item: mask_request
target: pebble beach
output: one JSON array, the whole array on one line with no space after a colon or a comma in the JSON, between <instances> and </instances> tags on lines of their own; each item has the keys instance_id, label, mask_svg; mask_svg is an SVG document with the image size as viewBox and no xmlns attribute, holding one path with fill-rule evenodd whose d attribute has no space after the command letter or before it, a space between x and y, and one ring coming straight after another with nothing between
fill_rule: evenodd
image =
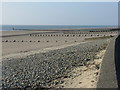
<instances>
[{"instance_id":1,"label":"pebble beach","mask_svg":"<svg viewBox=\"0 0 120 90\"><path fill-rule=\"evenodd\" d=\"M87 66L89 65L89 62L94 61L95 58L96 60L96 53L102 50L105 50L108 44L109 44L109 40L108 39L104 39L102 40L93 40L93 41L80 44L74 46L70 46L60 49L53 50L43 53L39 53L31 55L29 55L23 58L7 58L7 59L2 61L2 84L3 88L54 88L54 86L58 84L63 83L63 81L57 79L61 78L70 77L69 72L76 67ZM97 66L98 68L100 67L98 66ZM57 82L54 82L55 81Z\"/></svg>"}]
</instances>

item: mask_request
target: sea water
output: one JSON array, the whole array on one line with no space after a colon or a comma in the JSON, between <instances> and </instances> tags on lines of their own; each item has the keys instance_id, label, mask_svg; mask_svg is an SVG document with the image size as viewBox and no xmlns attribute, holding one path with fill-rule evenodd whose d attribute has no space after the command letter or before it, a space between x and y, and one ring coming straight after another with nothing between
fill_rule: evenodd
<instances>
[{"instance_id":1,"label":"sea water","mask_svg":"<svg viewBox=\"0 0 120 90\"><path fill-rule=\"evenodd\" d=\"M88 25L0 25L1 29L0 27L0 30L5 31L19 30L53 30L66 29L74 29L72 30L77 29L90 28L105 28L116 27L118 26L112 25L106 25L108 26L104 25L99 25L95 26L94 24L94 26Z\"/></svg>"}]
</instances>

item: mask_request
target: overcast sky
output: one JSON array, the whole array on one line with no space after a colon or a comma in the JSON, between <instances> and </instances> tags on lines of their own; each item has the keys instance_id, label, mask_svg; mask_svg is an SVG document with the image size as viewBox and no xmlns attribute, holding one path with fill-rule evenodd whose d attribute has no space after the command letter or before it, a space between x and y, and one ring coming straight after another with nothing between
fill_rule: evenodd
<instances>
[{"instance_id":1,"label":"overcast sky","mask_svg":"<svg viewBox=\"0 0 120 90\"><path fill-rule=\"evenodd\" d=\"M2 4L2 24L13 25L117 25L118 23L118 6L117 2L44 2L46 3L40 2L7 2Z\"/></svg>"}]
</instances>

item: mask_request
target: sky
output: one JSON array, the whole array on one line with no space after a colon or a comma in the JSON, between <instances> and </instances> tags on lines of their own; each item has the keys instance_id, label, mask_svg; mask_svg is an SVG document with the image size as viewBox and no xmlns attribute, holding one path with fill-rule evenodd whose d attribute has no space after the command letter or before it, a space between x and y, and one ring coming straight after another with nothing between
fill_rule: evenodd
<instances>
[{"instance_id":1,"label":"sky","mask_svg":"<svg viewBox=\"0 0 120 90\"><path fill-rule=\"evenodd\" d=\"M7 25L117 25L118 23L118 3L116 2L3 2L2 5L2 24Z\"/></svg>"},{"instance_id":2,"label":"sky","mask_svg":"<svg viewBox=\"0 0 120 90\"><path fill-rule=\"evenodd\" d=\"M120 0L0 0L3 2L119 2Z\"/></svg>"}]
</instances>

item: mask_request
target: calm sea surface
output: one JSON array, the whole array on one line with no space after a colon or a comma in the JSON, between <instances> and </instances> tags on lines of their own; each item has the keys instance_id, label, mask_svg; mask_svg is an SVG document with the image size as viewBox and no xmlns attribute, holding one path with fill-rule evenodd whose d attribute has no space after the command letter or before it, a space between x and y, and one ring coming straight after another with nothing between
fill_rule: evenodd
<instances>
[{"instance_id":1,"label":"calm sea surface","mask_svg":"<svg viewBox=\"0 0 120 90\"><path fill-rule=\"evenodd\" d=\"M0 29L1 30L5 31L18 30L49 30L54 29L52 30L57 29L76 29L89 28L104 28L113 27L117 27L115 26L94 26L80 25L0 25L0 27L3 27L1 28Z\"/></svg>"}]
</instances>

